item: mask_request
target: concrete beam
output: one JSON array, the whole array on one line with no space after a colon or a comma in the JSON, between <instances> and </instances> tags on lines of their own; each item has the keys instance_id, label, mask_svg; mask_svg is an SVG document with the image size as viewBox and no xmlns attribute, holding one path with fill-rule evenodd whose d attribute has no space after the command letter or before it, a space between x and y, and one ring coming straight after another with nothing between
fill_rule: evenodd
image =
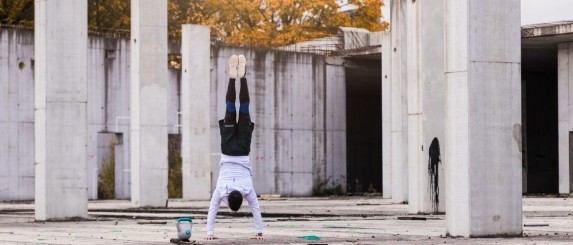
<instances>
[{"instance_id":1,"label":"concrete beam","mask_svg":"<svg viewBox=\"0 0 573 245\"><path fill-rule=\"evenodd\" d=\"M35 0L35 146L35 220L47 220L64 219L72 217L87 217L87 173L86 169L87 159L87 18L87 0L63 0L59 1Z\"/></svg>"},{"instance_id":2,"label":"concrete beam","mask_svg":"<svg viewBox=\"0 0 573 245\"><path fill-rule=\"evenodd\" d=\"M445 211L445 170L442 156L444 152L445 84L444 61L444 0L428 0L424 1L408 1L408 122L408 137L409 199L409 213L436 213Z\"/></svg>"},{"instance_id":3,"label":"concrete beam","mask_svg":"<svg viewBox=\"0 0 573 245\"><path fill-rule=\"evenodd\" d=\"M182 130L183 187L183 198L195 200L208 200L211 195L211 165L210 161L211 153L210 111L211 92L210 87L211 83L210 76L210 30L208 26L190 25L183 25L182 36L182 80L181 84Z\"/></svg>"},{"instance_id":4,"label":"concrete beam","mask_svg":"<svg viewBox=\"0 0 573 245\"><path fill-rule=\"evenodd\" d=\"M555 36L567 34L573 34L573 21L569 20L570 21L562 21L551 23L536 24L528 25L523 27L521 32L522 38L531 38L547 36Z\"/></svg>"},{"instance_id":5,"label":"concrete beam","mask_svg":"<svg viewBox=\"0 0 573 245\"><path fill-rule=\"evenodd\" d=\"M167 38L167 0L140 0L131 2L131 55L132 59L131 74L131 142L130 154L132 183L131 202L133 207L165 207L168 196L167 189L168 167L168 130L167 113L168 109Z\"/></svg>"},{"instance_id":6,"label":"concrete beam","mask_svg":"<svg viewBox=\"0 0 573 245\"><path fill-rule=\"evenodd\" d=\"M495 0L446 0L446 72L447 83L445 161L449 163L446 170L447 194L446 198L448 233L453 236L479 237L486 236L520 236L522 232L522 210L521 197L522 189L521 116L521 95L520 0L499 1Z\"/></svg>"},{"instance_id":7,"label":"concrete beam","mask_svg":"<svg viewBox=\"0 0 573 245\"><path fill-rule=\"evenodd\" d=\"M407 112L407 96L406 89L408 72L407 69L407 50L406 11L407 1L403 0L395 0L391 2L391 21L392 25L391 38L392 45L391 70L391 112L391 141L390 145L391 149L392 174L391 179L392 192L391 196L394 203L400 203L408 200L408 181L407 146L408 140L407 133L408 129Z\"/></svg>"}]
</instances>

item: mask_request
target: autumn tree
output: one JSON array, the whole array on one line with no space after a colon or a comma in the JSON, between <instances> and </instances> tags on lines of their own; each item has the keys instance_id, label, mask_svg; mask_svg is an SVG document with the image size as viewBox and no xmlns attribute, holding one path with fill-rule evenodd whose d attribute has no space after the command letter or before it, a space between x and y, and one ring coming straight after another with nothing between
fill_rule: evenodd
<instances>
[{"instance_id":1,"label":"autumn tree","mask_svg":"<svg viewBox=\"0 0 573 245\"><path fill-rule=\"evenodd\" d=\"M33 21L34 15L34 0L0 0L0 21L18 22L25 21Z\"/></svg>"},{"instance_id":2,"label":"autumn tree","mask_svg":"<svg viewBox=\"0 0 573 245\"><path fill-rule=\"evenodd\" d=\"M230 45L266 47L276 47L327 36L333 34L337 27L344 26L365 28L371 31L379 31L387 28L387 23L380 23L382 0L353 0L349 2L357 6L356 10L345 13L338 12L339 5L333 0L200 0L196 1L170 0L170 10L176 17L170 19L171 28L180 29L180 24L187 23L201 24L211 26L212 34L216 41ZM180 34L175 29L170 31L173 38L178 38Z\"/></svg>"},{"instance_id":3,"label":"autumn tree","mask_svg":"<svg viewBox=\"0 0 573 245\"><path fill-rule=\"evenodd\" d=\"M365 28L371 31L378 31L386 29L389 23L380 23L382 0L349 0L356 6L355 10L342 13L338 11L339 7L335 0L168 0L168 9L169 37L173 40L179 40L181 36L181 25L186 23L206 25L211 26L213 41L229 45L265 47L276 47L314 39L334 34L340 26ZM130 30L130 12L131 0L88 0L88 23L91 28L118 29ZM18 22L24 20L33 20L33 0L0 0L0 20L6 20Z\"/></svg>"},{"instance_id":4,"label":"autumn tree","mask_svg":"<svg viewBox=\"0 0 573 245\"><path fill-rule=\"evenodd\" d=\"M386 22L380 22L379 20L382 16L381 8L384 6L383 1L379 0L350 0L350 4L351 3L357 6L357 10L348 14L351 20L348 27L357 27L366 29L372 31L380 31L388 29L390 23Z\"/></svg>"},{"instance_id":5,"label":"autumn tree","mask_svg":"<svg viewBox=\"0 0 573 245\"><path fill-rule=\"evenodd\" d=\"M130 1L126 0L88 0L88 18L90 27L95 27L111 29L130 29ZM23 21L27 21L32 22L34 19L34 0L0 0L0 21L5 21L17 23Z\"/></svg>"},{"instance_id":6,"label":"autumn tree","mask_svg":"<svg viewBox=\"0 0 573 245\"><path fill-rule=\"evenodd\" d=\"M88 0L88 24L90 28L117 29L121 29L130 30L130 11L131 1L127 0Z\"/></svg>"}]
</instances>

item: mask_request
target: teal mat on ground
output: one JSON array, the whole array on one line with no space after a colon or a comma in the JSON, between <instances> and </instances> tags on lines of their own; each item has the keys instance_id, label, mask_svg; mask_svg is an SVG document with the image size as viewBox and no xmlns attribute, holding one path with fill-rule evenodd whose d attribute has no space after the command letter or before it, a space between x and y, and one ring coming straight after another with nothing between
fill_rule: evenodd
<instances>
[{"instance_id":1,"label":"teal mat on ground","mask_svg":"<svg viewBox=\"0 0 573 245\"><path fill-rule=\"evenodd\" d=\"M321 240L320 239L320 237L312 235L308 235L310 236L299 236L298 238L306 240L315 241Z\"/></svg>"}]
</instances>

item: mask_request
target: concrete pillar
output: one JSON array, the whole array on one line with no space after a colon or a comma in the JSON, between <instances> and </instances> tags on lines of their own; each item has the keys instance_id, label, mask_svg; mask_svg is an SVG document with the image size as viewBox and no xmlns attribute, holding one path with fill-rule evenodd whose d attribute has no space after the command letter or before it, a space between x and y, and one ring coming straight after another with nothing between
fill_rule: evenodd
<instances>
[{"instance_id":1,"label":"concrete pillar","mask_svg":"<svg viewBox=\"0 0 573 245\"><path fill-rule=\"evenodd\" d=\"M210 73L210 30L208 26L192 25L183 25L182 36L182 80L181 85L182 129L183 190L183 199L206 200L210 199L211 183L211 171L210 158L211 150L210 111L211 86Z\"/></svg>"},{"instance_id":2,"label":"concrete pillar","mask_svg":"<svg viewBox=\"0 0 573 245\"><path fill-rule=\"evenodd\" d=\"M445 176L443 158L444 149L445 87L444 58L444 0L426 0L424 1L408 1L408 126L409 209L409 213L436 213L445 211Z\"/></svg>"},{"instance_id":3,"label":"concrete pillar","mask_svg":"<svg viewBox=\"0 0 573 245\"><path fill-rule=\"evenodd\" d=\"M522 234L521 171L521 75L520 71L521 53L520 0L446 0L446 74L447 82L445 160L448 164L446 171L447 194L446 199L447 229L449 235L470 237L493 236L518 236Z\"/></svg>"},{"instance_id":4,"label":"concrete pillar","mask_svg":"<svg viewBox=\"0 0 573 245\"><path fill-rule=\"evenodd\" d=\"M407 1L403 0L395 0L391 2L391 21L392 25L391 38L392 45L391 70L392 79L391 80L391 120L390 124L391 132L391 144L390 142L391 151L392 173L391 180L392 192L391 194L393 203L400 203L408 200L408 190L407 139L408 122L407 119L407 95L406 91L407 79L407 51L406 12Z\"/></svg>"},{"instance_id":5,"label":"concrete pillar","mask_svg":"<svg viewBox=\"0 0 573 245\"><path fill-rule=\"evenodd\" d=\"M558 127L559 181L559 193L564 194L569 194L571 191L571 184L570 171L573 170L570 166L570 132L573 127L573 95L573 69L573 43L565 43L559 45L558 50Z\"/></svg>"},{"instance_id":6,"label":"concrete pillar","mask_svg":"<svg viewBox=\"0 0 573 245\"><path fill-rule=\"evenodd\" d=\"M425 190L419 190L418 188L424 186L428 179L426 175L422 173L422 156L421 152L423 145L422 139L423 133L422 127L423 123L422 112L422 98L420 86L418 80L420 71L418 66L419 62L418 57L419 53L418 48L418 7L421 1L404 1L406 8L406 16L407 20L406 27L406 51L407 57L406 61L407 67L407 75L406 79L407 95L408 129L407 133L408 143L406 150L408 156L407 160L408 170L408 205L410 213L417 213L423 201L427 197Z\"/></svg>"},{"instance_id":7,"label":"concrete pillar","mask_svg":"<svg viewBox=\"0 0 573 245\"><path fill-rule=\"evenodd\" d=\"M167 0L140 0L131 2L131 53L132 57L131 76L131 146L130 151L132 187L131 196L131 202L133 207L165 207L168 196L167 189L168 165L168 148L167 144L168 134L167 112L168 108L167 39Z\"/></svg>"},{"instance_id":8,"label":"concrete pillar","mask_svg":"<svg viewBox=\"0 0 573 245\"><path fill-rule=\"evenodd\" d=\"M347 173L346 122L346 82L345 69L341 62L341 58L330 58L326 60L325 74L326 78L325 99L326 106L325 110L326 118L330 119L325 122L326 137L325 142L326 146L325 153L326 163L325 170L328 182L328 186L335 186L340 185L344 193L347 189L347 181L345 175ZM289 112L290 108L285 108L285 112ZM288 117L288 113L282 114ZM287 151L286 151L287 154L293 154ZM291 120L295 117L291 116Z\"/></svg>"},{"instance_id":9,"label":"concrete pillar","mask_svg":"<svg viewBox=\"0 0 573 245\"><path fill-rule=\"evenodd\" d=\"M35 220L50 220L87 216L87 124L87 0L62 0L58 1L42 0L35 0L35 164Z\"/></svg>"},{"instance_id":10,"label":"concrete pillar","mask_svg":"<svg viewBox=\"0 0 573 245\"><path fill-rule=\"evenodd\" d=\"M391 114L392 110L391 105L391 59L392 55L391 32L384 32L382 35L382 58L381 56L382 64L382 133L382 186L383 198L391 198L392 184L391 178L392 174L391 161L391 127L390 129L391 121Z\"/></svg>"}]
</instances>

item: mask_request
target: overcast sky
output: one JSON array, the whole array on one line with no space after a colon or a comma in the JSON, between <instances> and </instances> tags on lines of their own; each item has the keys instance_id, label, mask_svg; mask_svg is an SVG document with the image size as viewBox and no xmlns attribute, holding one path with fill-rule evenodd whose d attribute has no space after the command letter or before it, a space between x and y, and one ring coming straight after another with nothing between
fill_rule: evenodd
<instances>
[{"instance_id":1,"label":"overcast sky","mask_svg":"<svg viewBox=\"0 0 573 245\"><path fill-rule=\"evenodd\" d=\"M521 0L522 25L532 24L537 23L544 23L565 20L573 20L573 0Z\"/></svg>"},{"instance_id":2,"label":"overcast sky","mask_svg":"<svg viewBox=\"0 0 573 245\"><path fill-rule=\"evenodd\" d=\"M573 20L573 0L521 0L521 11L522 25L552 22L564 20ZM387 21L389 16L389 2L391 1L386 0L385 3L387 3L385 7L383 7L383 15Z\"/></svg>"}]
</instances>

